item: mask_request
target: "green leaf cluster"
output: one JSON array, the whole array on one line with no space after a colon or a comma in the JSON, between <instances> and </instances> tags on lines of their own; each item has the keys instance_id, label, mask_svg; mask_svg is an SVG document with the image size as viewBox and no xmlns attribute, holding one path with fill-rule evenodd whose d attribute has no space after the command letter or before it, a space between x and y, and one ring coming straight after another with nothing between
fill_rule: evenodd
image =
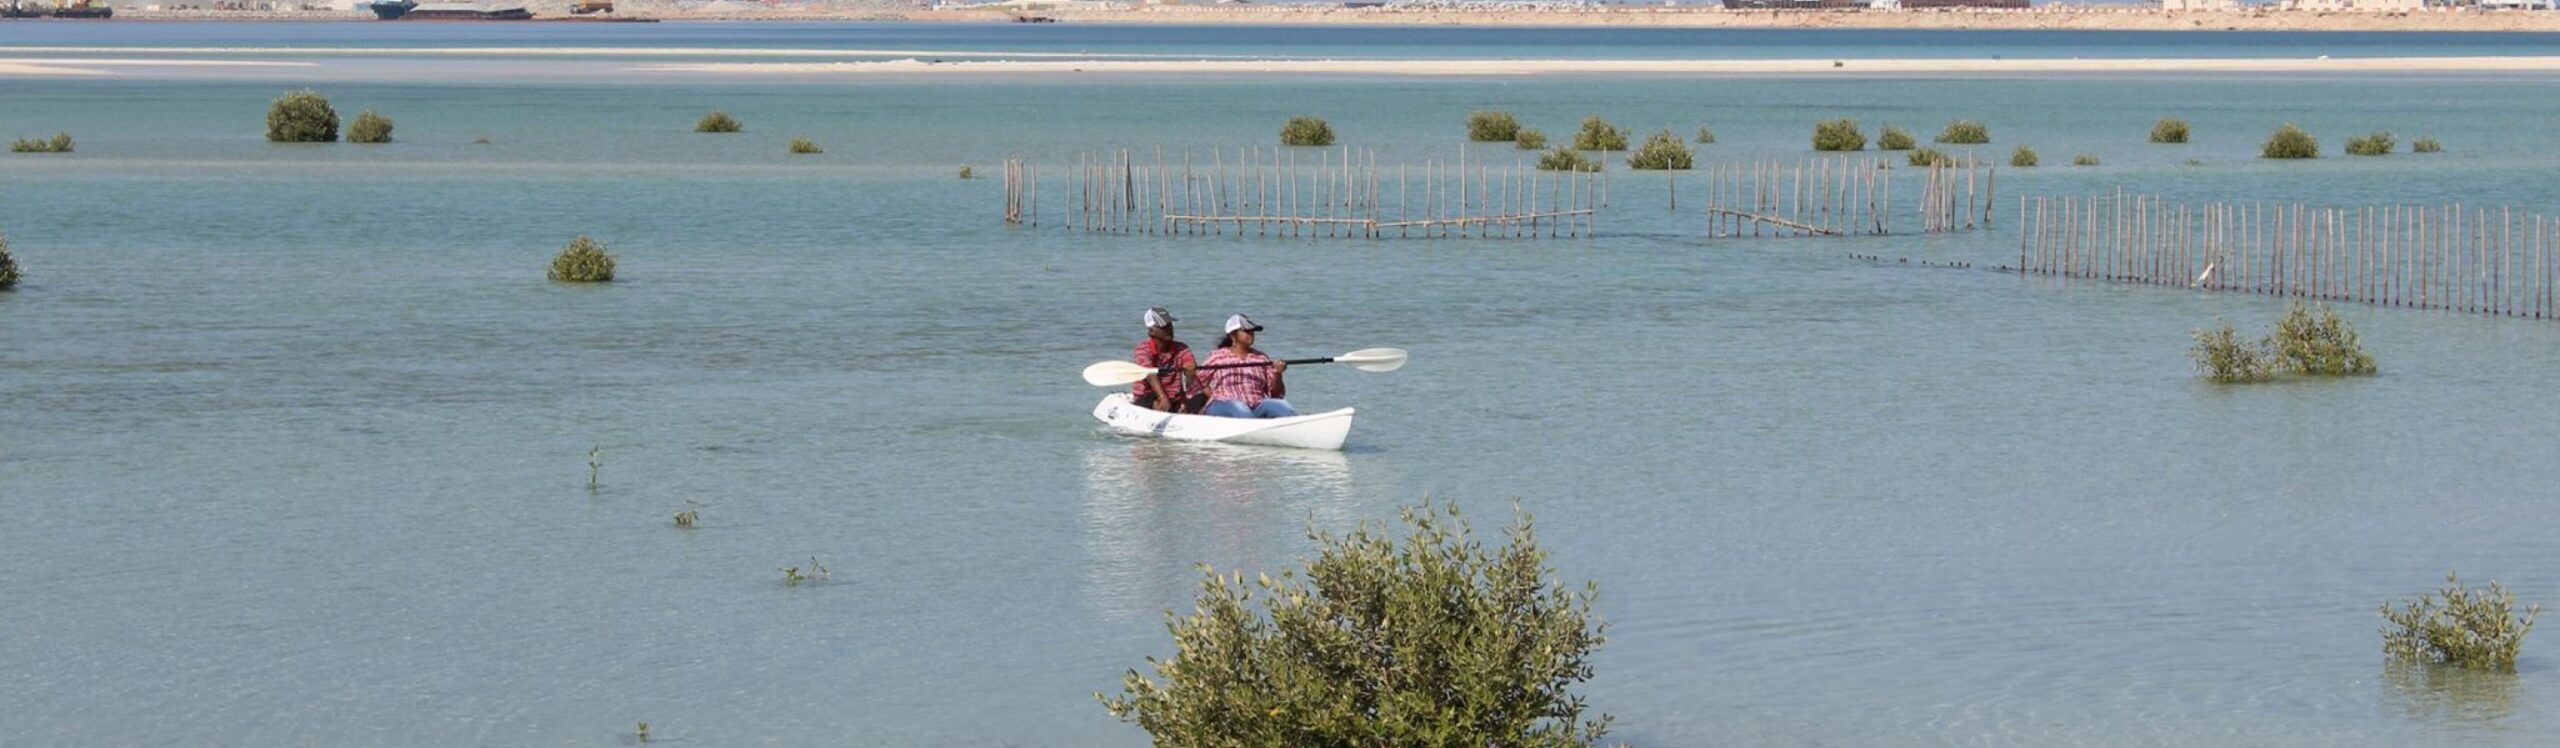
<instances>
[{"instance_id":1,"label":"green leaf cluster","mask_svg":"<svg viewBox=\"0 0 2560 748\"><path fill-rule=\"evenodd\" d=\"M803 136L796 136L788 143L788 152L792 154L808 155L823 154L823 149L810 138ZM964 173L963 178L967 178Z\"/></svg>"},{"instance_id":2,"label":"green leaf cluster","mask_svg":"<svg viewBox=\"0 0 2560 748\"><path fill-rule=\"evenodd\" d=\"M2195 344L2190 353L2202 375L2209 380L2220 383L2243 383L2267 381L2274 377L2273 357L2261 340L2242 340L2228 321L2224 321L2216 328L2195 330L2193 334Z\"/></svg>"},{"instance_id":3,"label":"green leaf cluster","mask_svg":"<svg viewBox=\"0 0 2560 748\"><path fill-rule=\"evenodd\" d=\"M1281 144L1293 146L1327 146L1335 143L1335 134L1328 122L1321 118L1310 116L1295 116L1286 122L1280 133Z\"/></svg>"},{"instance_id":4,"label":"green leaf cluster","mask_svg":"<svg viewBox=\"0 0 2560 748\"><path fill-rule=\"evenodd\" d=\"M2154 143L2181 144L2189 142L2189 125L2185 120L2173 117L2163 117L2155 123L2149 134L2149 141Z\"/></svg>"},{"instance_id":5,"label":"green leaf cluster","mask_svg":"<svg viewBox=\"0 0 2560 748\"><path fill-rule=\"evenodd\" d=\"M74 142L67 132L61 132L50 138L24 138L14 140L10 147L11 152L34 153L56 153L73 151Z\"/></svg>"},{"instance_id":6,"label":"green leaf cluster","mask_svg":"<svg viewBox=\"0 0 2560 748\"><path fill-rule=\"evenodd\" d=\"M1520 126L1515 117L1507 111L1486 110L1471 112L1467 120L1468 137L1472 141L1489 142L1516 141Z\"/></svg>"},{"instance_id":7,"label":"green leaf cluster","mask_svg":"<svg viewBox=\"0 0 2560 748\"><path fill-rule=\"evenodd\" d=\"M1860 131L1856 122L1850 119L1827 119L1816 123L1812 139L1813 148L1818 151L1863 151L1867 141L1865 135Z\"/></svg>"},{"instance_id":8,"label":"green leaf cluster","mask_svg":"<svg viewBox=\"0 0 2560 748\"><path fill-rule=\"evenodd\" d=\"M1515 147L1520 150L1539 150L1546 147L1547 139L1542 131L1528 128L1523 128L1518 130L1515 136Z\"/></svg>"},{"instance_id":9,"label":"green leaf cluster","mask_svg":"<svg viewBox=\"0 0 2560 748\"><path fill-rule=\"evenodd\" d=\"M1947 125L1935 139L1936 142L1951 144L1981 144L1991 142L1987 127L1981 123L1969 120L1957 120Z\"/></svg>"},{"instance_id":10,"label":"green leaf cluster","mask_svg":"<svg viewBox=\"0 0 2560 748\"><path fill-rule=\"evenodd\" d=\"M1519 512L1502 548L1484 548L1453 506L1444 511L1428 505L1403 510L1404 537L1365 522L1345 537L1309 532L1321 550L1302 575L1207 574L1192 615L1166 614L1177 652L1170 660L1151 659L1154 677L1130 670L1118 697L1096 695L1111 714L1146 729L1158 746L1270 747L1333 746L1465 747L1510 746L1557 748L1596 745L1612 722L1606 714L1586 719L1586 701L1570 689L1592 677L1591 654L1606 640L1591 607L1596 585L1578 592L1550 580L1553 572L1532 534L1530 516Z\"/></svg>"},{"instance_id":11,"label":"green leaf cluster","mask_svg":"<svg viewBox=\"0 0 2560 748\"><path fill-rule=\"evenodd\" d=\"M1933 148L1918 148L1911 151L1907 157L1907 163L1912 166L1922 167L1933 166L1953 166L1957 163L1955 159L1949 155Z\"/></svg>"},{"instance_id":12,"label":"green leaf cluster","mask_svg":"<svg viewBox=\"0 0 2560 748\"><path fill-rule=\"evenodd\" d=\"M6 235L0 235L0 290L12 290L22 278L20 266L8 250Z\"/></svg>"},{"instance_id":13,"label":"green leaf cluster","mask_svg":"<svg viewBox=\"0 0 2560 748\"><path fill-rule=\"evenodd\" d=\"M616 259L606 251L605 245L581 234L569 242L551 263L548 274L549 280L567 282L610 282L614 276Z\"/></svg>"},{"instance_id":14,"label":"green leaf cluster","mask_svg":"<svg viewBox=\"0 0 2560 748\"><path fill-rule=\"evenodd\" d=\"M1580 151L1625 151L1628 147L1628 139L1626 131L1612 125L1596 114L1583 119L1574 140L1573 149Z\"/></svg>"},{"instance_id":15,"label":"green leaf cluster","mask_svg":"<svg viewBox=\"0 0 2560 748\"><path fill-rule=\"evenodd\" d=\"M2010 166L2021 168L2029 168L2039 166L2040 158L2037 152L2028 146L2021 144L2014 149L2010 159Z\"/></svg>"},{"instance_id":16,"label":"green leaf cluster","mask_svg":"<svg viewBox=\"0 0 2560 748\"><path fill-rule=\"evenodd\" d=\"M743 131L743 124L723 110L713 110L698 120L693 132L700 133L734 133Z\"/></svg>"},{"instance_id":17,"label":"green leaf cluster","mask_svg":"<svg viewBox=\"0 0 2560 748\"><path fill-rule=\"evenodd\" d=\"M2412 141L2411 146L2412 153L2436 153L2442 151L2442 144L2436 139L2430 136L2422 136Z\"/></svg>"},{"instance_id":18,"label":"green leaf cluster","mask_svg":"<svg viewBox=\"0 0 2560 748\"><path fill-rule=\"evenodd\" d=\"M336 142L340 120L326 96L308 89L286 93L273 101L267 115L267 140L274 142Z\"/></svg>"},{"instance_id":19,"label":"green leaf cluster","mask_svg":"<svg viewBox=\"0 0 2560 748\"><path fill-rule=\"evenodd\" d=\"M2275 130L2262 146L2262 157L2272 159L2304 159L2319 158L2318 142L2315 138L2295 125L2288 123Z\"/></svg>"},{"instance_id":20,"label":"green leaf cluster","mask_svg":"<svg viewBox=\"0 0 2560 748\"><path fill-rule=\"evenodd\" d=\"M393 121L388 117L372 110L368 109L363 111L348 125L347 138L350 143L387 143L392 142Z\"/></svg>"},{"instance_id":21,"label":"green leaf cluster","mask_svg":"<svg viewBox=\"0 0 2560 748\"><path fill-rule=\"evenodd\" d=\"M2388 131L2378 131L2365 135L2350 138L2345 148L2347 154L2361 156L2377 156L2389 154L2398 145L2395 136Z\"/></svg>"},{"instance_id":22,"label":"green leaf cluster","mask_svg":"<svg viewBox=\"0 0 2560 748\"><path fill-rule=\"evenodd\" d=\"M2517 616L2514 594L2493 579L2485 590L2469 590L2450 572L2439 595L2424 595L2397 608L2387 602L2379 608L2386 625L2382 628L2385 655L2399 660L2443 663L2469 669L2513 672L2524 636L2530 631L2541 606L2530 606Z\"/></svg>"},{"instance_id":23,"label":"green leaf cluster","mask_svg":"<svg viewBox=\"0 0 2560 748\"><path fill-rule=\"evenodd\" d=\"M2300 301L2293 301L2268 337L2253 341L2242 340L2228 321L2215 328L2194 331L2195 345L2190 352L2202 375L2215 382L2236 383L2268 381L2283 373L2315 376L2369 375L2378 371L2373 357L2361 348L2358 333L2333 310L2323 305L2317 311Z\"/></svg>"},{"instance_id":24,"label":"green leaf cluster","mask_svg":"<svg viewBox=\"0 0 2560 748\"><path fill-rule=\"evenodd\" d=\"M1887 124L1883 127L1876 142L1879 150L1894 151L1910 150L1916 147L1916 139L1909 132L1899 127Z\"/></svg>"},{"instance_id":25,"label":"green leaf cluster","mask_svg":"<svg viewBox=\"0 0 2560 748\"><path fill-rule=\"evenodd\" d=\"M1601 163L1574 150L1559 146L1540 155L1537 165L1538 170L1547 171L1597 172L1602 170Z\"/></svg>"},{"instance_id":26,"label":"green leaf cluster","mask_svg":"<svg viewBox=\"0 0 2560 748\"><path fill-rule=\"evenodd\" d=\"M1628 157L1630 168L1641 170L1688 170L1693 168L1694 154L1691 148L1670 130L1664 129L1649 135L1640 147Z\"/></svg>"}]
</instances>

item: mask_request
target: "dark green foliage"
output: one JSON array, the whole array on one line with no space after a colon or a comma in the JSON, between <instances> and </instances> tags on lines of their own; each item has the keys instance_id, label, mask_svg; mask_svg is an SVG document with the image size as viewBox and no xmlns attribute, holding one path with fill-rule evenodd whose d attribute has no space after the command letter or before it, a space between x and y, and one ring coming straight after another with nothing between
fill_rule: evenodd
<instances>
[{"instance_id":1,"label":"dark green foliage","mask_svg":"<svg viewBox=\"0 0 2560 748\"><path fill-rule=\"evenodd\" d=\"M2194 330L2195 345L2191 350L2191 355L2204 377L2217 383L2243 383L2267 381L2274 377L2272 358L2263 341L2241 340L2230 322L2223 321L2218 328Z\"/></svg>"},{"instance_id":2,"label":"dark green foliage","mask_svg":"<svg viewBox=\"0 0 2560 748\"><path fill-rule=\"evenodd\" d=\"M2040 159L2036 151L2022 143L2014 149L2010 159L2010 165L2014 167L2025 168L2035 167L2039 165Z\"/></svg>"},{"instance_id":3,"label":"dark green foliage","mask_svg":"<svg viewBox=\"0 0 2560 748\"><path fill-rule=\"evenodd\" d=\"M820 146L810 139L804 136L796 136L788 143L788 152L792 154L822 154L823 150Z\"/></svg>"},{"instance_id":4,"label":"dark green foliage","mask_svg":"<svg viewBox=\"0 0 2560 748\"><path fill-rule=\"evenodd\" d=\"M2100 158L2092 154L2079 154L2074 157L2073 166L2097 166L2101 164Z\"/></svg>"},{"instance_id":5,"label":"dark green foliage","mask_svg":"<svg viewBox=\"0 0 2560 748\"><path fill-rule=\"evenodd\" d=\"M2442 144L2435 138L2428 136L2421 136L2411 142L2411 152L2416 153L2436 153L2442 151Z\"/></svg>"},{"instance_id":6,"label":"dark green foliage","mask_svg":"<svg viewBox=\"0 0 2560 748\"><path fill-rule=\"evenodd\" d=\"M1625 130L1615 127L1597 115L1584 118L1574 139L1573 150L1584 151L1625 151L1628 147L1628 138Z\"/></svg>"},{"instance_id":7,"label":"dark green foliage","mask_svg":"<svg viewBox=\"0 0 2560 748\"><path fill-rule=\"evenodd\" d=\"M1641 170L1690 170L1693 165L1693 150L1670 130L1665 129L1649 135L1644 142L1627 160L1631 168Z\"/></svg>"},{"instance_id":8,"label":"dark green foliage","mask_svg":"<svg viewBox=\"0 0 2560 748\"><path fill-rule=\"evenodd\" d=\"M20 266L8 250L7 241L5 235L0 235L0 291L12 290L22 278Z\"/></svg>"},{"instance_id":9,"label":"dark green foliage","mask_svg":"<svg viewBox=\"0 0 2560 748\"><path fill-rule=\"evenodd\" d=\"M392 143L393 120L372 110L368 109L363 111L348 125L347 138L350 143Z\"/></svg>"},{"instance_id":10,"label":"dark green foliage","mask_svg":"<svg viewBox=\"0 0 2560 748\"><path fill-rule=\"evenodd\" d=\"M2389 154L2396 146L2397 142L2393 134L2387 131L2377 131L2366 135L2350 138L2345 148L2347 154L2362 156L2376 156Z\"/></svg>"},{"instance_id":11,"label":"dark green foliage","mask_svg":"<svg viewBox=\"0 0 2560 748\"><path fill-rule=\"evenodd\" d=\"M1295 146L1327 146L1335 143L1335 134L1326 121L1320 118L1309 116L1298 116L1292 118L1285 123L1280 133L1281 144Z\"/></svg>"},{"instance_id":12,"label":"dark green foliage","mask_svg":"<svg viewBox=\"0 0 2560 748\"><path fill-rule=\"evenodd\" d=\"M65 131L50 138L35 138L17 139L10 146L11 152L34 153L56 153L73 151L74 141Z\"/></svg>"},{"instance_id":13,"label":"dark green foliage","mask_svg":"<svg viewBox=\"0 0 2560 748\"><path fill-rule=\"evenodd\" d=\"M2272 159L2307 159L2318 158L2319 151L2317 139L2290 122L2275 130L2262 147L2262 157Z\"/></svg>"},{"instance_id":14,"label":"dark green foliage","mask_svg":"<svg viewBox=\"0 0 2560 748\"><path fill-rule=\"evenodd\" d=\"M1707 127L1702 125L1698 128L1694 139L1696 143L1705 144L1712 144L1716 142L1716 137L1713 131Z\"/></svg>"},{"instance_id":15,"label":"dark green foliage","mask_svg":"<svg viewBox=\"0 0 2560 748\"><path fill-rule=\"evenodd\" d=\"M1515 148L1522 150L1539 150L1546 147L1547 139L1541 130L1522 128L1516 133L1515 142Z\"/></svg>"},{"instance_id":16,"label":"dark green foliage","mask_svg":"<svg viewBox=\"0 0 2560 748\"><path fill-rule=\"evenodd\" d=\"M1935 139L1938 143L1957 144L1981 144L1991 142L1986 125L1970 120L1957 120L1947 125Z\"/></svg>"},{"instance_id":17,"label":"dark green foliage","mask_svg":"<svg viewBox=\"0 0 2560 748\"><path fill-rule=\"evenodd\" d=\"M1907 156L1907 163L1912 166L1924 167L1933 165L1954 166L1958 162L1950 156L1933 148L1918 148L1909 152Z\"/></svg>"},{"instance_id":18,"label":"dark green foliage","mask_svg":"<svg viewBox=\"0 0 2560 748\"><path fill-rule=\"evenodd\" d=\"M2361 349L2358 333L2332 309L2322 305L2315 316L2311 306L2295 300L2288 308L2269 341L2280 368L2295 373L2318 376L2372 374L2377 370L2373 357Z\"/></svg>"},{"instance_id":19,"label":"dark green foliage","mask_svg":"<svg viewBox=\"0 0 2560 748\"><path fill-rule=\"evenodd\" d=\"M1584 156L1580 152L1559 146L1542 154L1536 168L1547 171L1599 172L1602 168L1601 162Z\"/></svg>"},{"instance_id":20,"label":"dark green foliage","mask_svg":"<svg viewBox=\"0 0 2560 748\"><path fill-rule=\"evenodd\" d=\"M2163 116L2150 131L2149 140L2154 143L2179 144L2187 143L2189 139L2189 125L2184 119Z\"/></svg>"},{"instance_id":21,"label":"dark green foliage","mask_svg":"<svg viewBox=\"0 0 2560 748\"><path fill-rule=\"evenodd\" d=\"M314 91L306 89L287 93L274 100L267 115L267 140L274 142L334 142L338 139L339 118L326 97Z\"/></svg>"},{"instance_id":22,"label":"dark green foliage","mask_svg":"<svg viewBox=\"0 0 2560 748\"><path fill-rule=\"evenodd\" d=\"M958 178L965 180L974 179L974 170L969 165L964 165L959 169Z\"/></svg>"},{"instance_id":23,"label":"dark green foliage","mask_svg":"<svg viewBox=\"0 0 2560 748\"><path fill-rule=\"evenodd\" d=\"M2396 660L2442 663L2468 669L2513 672L2524 636L2529 632L2540 609L2538 604L2526 608L2519 617L2512 592L2493 580L2485 591L2469 590L2450 572L2440 597L2426 594L2398 609L2386 602L2379 610L2386 623L2382 631L2386 655Z\"/></svg>"},{"instance_id":24,"label":"dark green foliage","mask_svg":"<svg viewBox=\"0 0 2560 748\"><path fill-rule=\"evenodd\" d=\"M1816 151L1863 151L1867 141L1865 135L1860 131L1856 122L1850 119L1828 119L1816 123L1812 139L1812 145Z\"/></svg>"},{"instance_id":25,"label":"dark green foliage","mask_svg":"<svg viewBox=\"0 0 2560 748\"><path fill-rule=\"evenodd\" d=\"M698 120L694 129L695 133L735 133L743 130L743 124L724 111L715 110L708 113Z\"/></svg>"},{"instance_id":26,"label":"dark green foliage","mask_svg":"<svg viewBox=\"0 0 2560 748\"><path fill-rule=\"evenodd\" d=\"M1586 720L1586 701L1569 690L1592 677L1591 655L1605 640L1605 627L1590 611L1596 584L1577 592L1557 582L1524 512L1507 531L1508 544L1488 550L1455 511L1426 506L1401 512L1409 531L1399 541L1385 525L1362 524L1345 537L1309 532L1321 551L1304 569L1251 577L1208 570L1192 615L1166 614L1177 652L1168 660L1150 659L1155 677L1131 669L1118 697L1097 696L1111 714L1146 729L1155 745L1251 748L1312 746L1489 747L1558 748L1595 745L1612 722L1605 714Z\"/></svg>"},{"instance_id":27,"label":"dark green foliage","mask_svg":"<svg viewBox=\"0 0 2560 748\"><path fill-rule=\"evenodd\" d=\"M1912 150L1916 146L1916 139L1908 132L1898 127L1885 124L1876 142L1879 150L1894 151Z\"/></svg>"},{"instance_id":28,"label":"dark green foliage","mask_svg":"<svg viewBox=\"0 0 2560 748\"><path fill-rule=\"evenodd\" d=\"M1516 141L1520 126L1515 117L1506 111L1492 110L1471 112L1466 123L1470 141L1489 142Z\"/></svg>"},{"instance_id":29,"label":"dark green foliage","mask_svg":"<svg viewBox=\"0 0 2560 748\"><path fill-rule=\"evenodd\" d=\"M549 280L567 282L607 282L613 280L617 260L606 251L605 245L581 234L573 240L552 260L548 275ZM594 455L591 455L591 484L593 479Z\"/></svg>"}]
</instances>

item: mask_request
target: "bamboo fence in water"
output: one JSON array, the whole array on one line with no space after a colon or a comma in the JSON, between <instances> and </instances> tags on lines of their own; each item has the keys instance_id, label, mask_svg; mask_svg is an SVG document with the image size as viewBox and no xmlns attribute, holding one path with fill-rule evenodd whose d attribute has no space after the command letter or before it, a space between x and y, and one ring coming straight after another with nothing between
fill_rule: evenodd
<instances>
[{"instance_id":1,"label":"bamboo fence in water","mask_svg":"<svg viewBox=\"0 0 2560 748\"><path fill-rule=\"evenodd\" d=\"M2546 319L2560 317L2560 221L2503 207L2381 205L2344 208L2255 203L2174 204L2149 195L2124 195L2021 198L2019 272L2227 291Z\"/></svg>"},{"instance_id":2,"label":"bamboo fence in water","mask_svg":"<svg viewBox=\"0 0 2560 748\"><path fill-rule=\"evenodd\" d=\"M1372 150L1343 148L1315 150L1302 164L1303 148L1253 148L1169 157L1160 148L1148 160L1132 150L1080 153L1078 168L1067 176L1065 227L1095 233L1163 235L1234 235L1372 238L1439 237L1527 238L1591 236L1608 195L1606 174L1537 171L1519 160L1502 167L1461 154L1457 160L1381 166ZM1005 220L1011 224L1039 225L1037 170L1017 158L1005 161Z\"/></svg>"},{"instance_id":3,"label":"bamboo fence in water","mask_svg":"<svg viewBox=\"0 0 2560 748\"><path fill-rule=\"evenodd\" d=\"M1706 234L1712 238L1758 236L1884 236L1893 232L1892 191L1893 171L1883 159L1840 156L1792 164L1770 161L1711 165L1703 170L1706 183ZM1921 195L1916 208L1920 231L1929 234L1990 227L1996 175L1968 157L1960 164L1937 163L1926 167L1921 176Z\"/></svg>"}]
</instances>

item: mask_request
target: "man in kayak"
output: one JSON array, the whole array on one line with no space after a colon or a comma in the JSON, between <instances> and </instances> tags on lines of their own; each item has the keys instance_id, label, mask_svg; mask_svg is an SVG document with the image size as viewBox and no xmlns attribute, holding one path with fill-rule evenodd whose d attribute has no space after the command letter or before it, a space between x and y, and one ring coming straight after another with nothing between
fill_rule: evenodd
<instances>
[{"instance_id":1,"label":"man in kayak","mask_svg":"<svg viewBox=\"0 0 2560 748\"><path fill-rule=\"evenodd\" d=\"M1283 375L1287 363L1272 359L1254 347L1257 333L1264 328L1245 315L1236 313L1227 319L1221 345L1201 365L1209 397L1205 415L1238 418L1281 418L1298 416L1297 412L1284 399L1286 391Z\"/></svg>"},{"instance_id":2,"label":"man in kayak","mask_svg":"<svg viewBox=\"0 0 2560 748\"><path fill-rule=\"evenodd\" d=\"M1194 356L1188 346L1174 338L1173 325L1175 319L1164 307L1152 307L1143 314L1148 336L1135 347L1134 358L1137 364L1160 370L1174 367L1177 371L1150 376L1135 383L1129 402L1157 410L1178 413L1200 413L1209 399L1200 383Z\"/></svg>"}]
</instances>

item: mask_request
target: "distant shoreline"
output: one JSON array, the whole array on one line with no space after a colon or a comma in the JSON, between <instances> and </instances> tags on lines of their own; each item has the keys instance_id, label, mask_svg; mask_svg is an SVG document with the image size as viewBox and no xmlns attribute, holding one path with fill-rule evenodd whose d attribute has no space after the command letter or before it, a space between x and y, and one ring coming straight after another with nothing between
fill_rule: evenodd
<instances>
[{"instance_id":1,"label":"distant shoreline","mask_svg":"<svg viewBox=\"0 0 2560 748\"><path fill-rule=\"evenodd\" d=\"M1547 27L1783 29L2075 30L2086 31L2518 32L2560 33L2560 11L2431 10L2406 12L2237 10L2233 11L2169 11L2145 8L2080 8L2048 6L2030 10L1961 9L1820 11L1731 11L1716 7L1617 7L1574 10L1470 10L1346 8L1337 5L1161 6L1093 10L901 9L870 6L811 8L679 9L670 3L626 2L623 16L671 21L811 21L1005 23L1024 15L1078 24ZM369 15L350 11L118 10L117 20L85 22L154 21L373 21ZM569 20L565 2L549 0L524 4L541 19Z\"/></svg>"}]
</instances>

